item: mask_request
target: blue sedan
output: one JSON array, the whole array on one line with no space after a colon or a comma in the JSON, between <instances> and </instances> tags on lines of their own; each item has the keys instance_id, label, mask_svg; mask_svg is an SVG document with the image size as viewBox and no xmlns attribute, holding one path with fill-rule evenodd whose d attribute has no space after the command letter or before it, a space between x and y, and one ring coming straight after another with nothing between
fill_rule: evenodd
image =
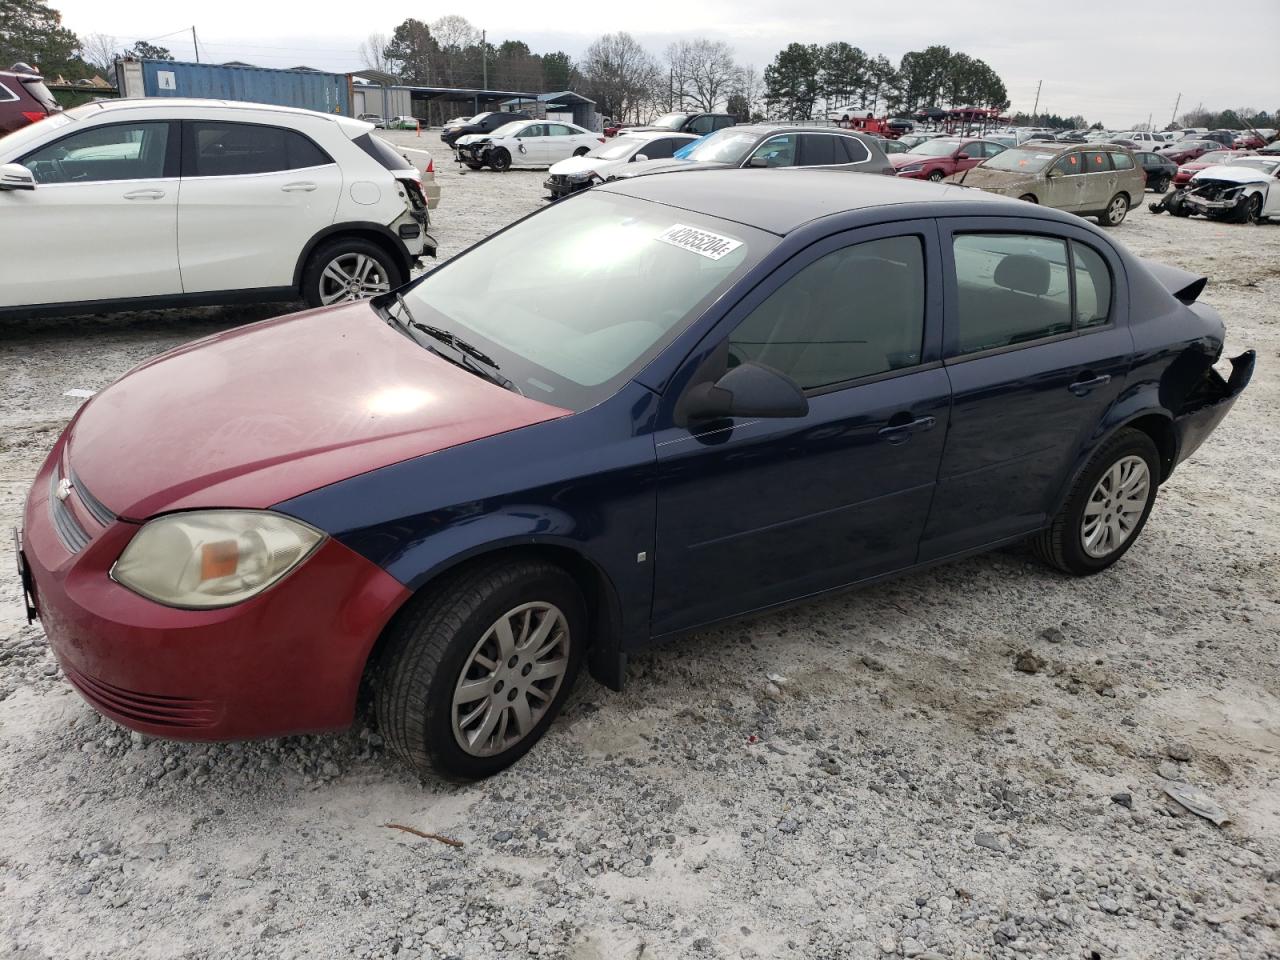
<instances>
[{"instance_id":1,"label":"blue sedan","mask_svg":"<svg viewBox=\"0 0 1280 960\"><path fill-rule=\"evenodd\" d=\"M1200 298L1205 279L1138 259L1096 228L1066 213L952 186L816 171L738 170L692 177L657 175L601 186L521 220L398 292L229 331L146 363L88 402L54 447L28 499L20 560L29 609L41 619L70 682L104 714L151 735L221 739L339 728L350 722L362 677L372 679L380 727L397 752L418 770L481 777L516 761L551 725L584 663L606 685L621 687L630 653L720 621L1028 539L1046 563L1075 576L1100 572L1135 545L1162 485L1226 415L1254 369L1250 351L1219 375L1224 323Z\"/></svg>"}]
</instances>

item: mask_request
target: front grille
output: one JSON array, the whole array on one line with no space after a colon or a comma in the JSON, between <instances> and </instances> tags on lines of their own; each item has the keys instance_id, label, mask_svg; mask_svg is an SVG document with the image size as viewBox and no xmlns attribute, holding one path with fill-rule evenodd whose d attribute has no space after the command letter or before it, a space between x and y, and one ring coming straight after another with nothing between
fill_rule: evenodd
<instances>
[{"instance_id":1,"label":"front grille","mask_svg":"<svg viewBox=\"0 0 1280 960\"><path fill-rule=\"evenodd\" d=\"M58 488L62 478L56 469L51 476L51 486L49 494L49 501L51 518L56 533L65 548L72 553L79 553L90 541L90 536L58 495Z\"/></svg>"},{"instance_id":2,"label":"front grille","mask_svg":"<svg viewBox=\"0 0 1280 960\"><path fill-rule=\"evenodd\" d=\"M549 176L549 180L552 184L559 185L565 185L567 182L567 177L564 175L555 175L553 174Z\"/></svg>"},{"instance_id":3,"label":"front grille","mask_svg":"<svg viewBox=\"0 0 1280 960\"><path fill-rule=\"evenodd\" d=\"M114 523L117 518L115 514L90 493L73 468L69 473L72 480L73 490L79 497L86 509L98 523L105 527Z\"/></svg>"},{"instance_id":4,"label":"front grille","mask_svg":"<svg viewBox=\"0 0 1280 960\"><path fill-rule=\"evenodd\" d=\"M100 712L129 721L157 726L191 729L210 727L217 721L219 712L217 704L213 701L203 699L145 694L119 687L89 676L64 663L64 671L72 685Z\"/></svg>"}]
</instances>

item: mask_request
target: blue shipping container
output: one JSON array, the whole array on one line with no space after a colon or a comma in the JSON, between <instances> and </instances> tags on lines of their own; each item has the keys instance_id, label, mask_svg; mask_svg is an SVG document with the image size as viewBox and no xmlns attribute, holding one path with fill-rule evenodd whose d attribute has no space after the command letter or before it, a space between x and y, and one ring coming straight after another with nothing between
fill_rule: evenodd
<instances>
[{"instance_id":1,"label":"blue shipping container","mask_svg":"<svg viewBox=\"0 0 1280 960\"><path fill-rule=\"evenodd\" d=\"M147 60L142 62L144 92L147 97L193 97L264 103L297 107L328 113L350 114L349 82L347 75L297 70L263 68L250 66Z\"/></svg>"}]
</instances>

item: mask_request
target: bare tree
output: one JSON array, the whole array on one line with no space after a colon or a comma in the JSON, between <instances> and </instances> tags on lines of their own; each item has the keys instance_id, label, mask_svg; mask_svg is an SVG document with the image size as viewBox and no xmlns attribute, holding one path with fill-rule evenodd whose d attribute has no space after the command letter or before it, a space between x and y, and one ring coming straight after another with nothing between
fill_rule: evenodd
<instances>
[{"instance_id":1,"label":"bare tree","mask_svg":"<svg viewBox=\"0 0 1280 960\"><path fill-rule=\"evenodd\" d=\"M81 58L94 69L108 75L113 71L116 58L120 55L121 45L116 37L100 33L88 34L81 39Z\"/></svg>"},{"instance_id":2,"label":"bare tree","mask_svg":"<svg viewBox=\"0 0 1280 960\"><path fill-rule=\"evenodd\" d=\"M601 36L589 46L578 68L586 91L595 99L602 113L616 120L639 119L639 108L649 102L660 81L660 68L652 56L627 32L620 32Z\"/></svg>"},{"instance_id":3,"label":"bare tree","mask_svg":"<svg viewBox=\"0 0 1280 960\"><path fill-rule=\"evenodd\" d=\"M693 106L707 112L715 110L726 102L738 70L732 49L726 42L701 39L688 43L687 67L690 77L688 94Z\"/></svg>"},{"instance_id":4,"label":"bare tree","mask_svg":"<svg viewBox=\"0 0 1280 960\"><path fill-rule=\"evenodd\" d=\"M386 51L391 39L384 33L375 32L370 34L357 48L357 53L365 67L385 73L394 73L393 65L388 58Z\"/></svg>"},{"instance_id":5,"label":"bare tree","mask_svg":"<svg viewBox=\"0 0 1280 960\"><path fill-rule=\"evenodd\" d=\"M481 54L481 32L464 17L457 15L447 15L431 23L430 32L440 50L441 81L449 85L477 83L479 79Z\"/></svg>"}]
</instances>

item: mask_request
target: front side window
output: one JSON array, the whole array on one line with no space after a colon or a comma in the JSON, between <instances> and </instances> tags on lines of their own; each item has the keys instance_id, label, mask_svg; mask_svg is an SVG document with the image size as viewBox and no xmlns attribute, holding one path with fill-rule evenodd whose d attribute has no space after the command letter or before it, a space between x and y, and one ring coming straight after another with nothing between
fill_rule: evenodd
<instances>
[{"instance_id":1,"label":"front side window","mask_svg":"<svg viewBox=\"0 0 1280 960\"><path fill-rule=\"evenodd\" d=\"M827 254L793 276L741 322L729 340L730 366L751 360L771 367L791 377L802 389L811 390L920 364L923 341L925 273L922 240L916 235L868 241Z\"/></svg>"},{"instance_id":2,"label":"front side window","mask_svg":"<svg viewBox=\"0 0 1280 960\"><path fill-rule=\"evenodd\" d=\"M666 138L649 141L637 152L649 159L664 159L672 157L676 148L684 145L685 141Z\"/></svg>"},{"instance_id":3,"label":"front side window","mask_svg":"<svg viewBox=\"0 0 1280 960\"><path fill-rule=\"evenodd\" d=\"M1062 157L1054 164L1052 169L1061 175L1067 176L1079 174L1084 172L1082 160L1082 154L1075 152L1066 154Z\"/></svg>"},{"instance_id":4,"label":"front side window","mask_svg":"<svg viewBox=\"0 0 1280 960\"><path fill-rule=\"evenodd\" d=\"M754 150L751 155L751 160L764 159L764 166L773 167L794 166L796 161L796 154L797 136L793 134L771 137Z\"/></svg>"},{"instance_id":5,"label":"front side window","mask_svg":"<svg viewBox=\"0 0 1280 960\"><path fill-rule=\"evenodd\" d=\"M163 178L165 173L170 127L169 122L159 121L99 126L73 134L29 154L19 162L31 170L37 183L48 184L104 182Z\"/></svg>"},{"instance_id":6,"label":"front side window","mask_svg":"<svg viewBox=\"0 0 1280 960\"><path fill-rule=\"evenodd\" d=\"M589 190L573 202L553 205L497 234L429 274L404 293L414 319L444 329L479 347L499 364L502 373L527 396L573 410L585 409L608 397L777 244L777 238L745 226L625 196Z\"/></svg>"},{"instance_id":7,"label":"front side window","mask_svg":"<svg viewBox=\"0 0 1280 960\"><path fill-rule=\"evenodd\" d=\"M528 139L546 136L546 124L528 124L514 136L519 139Z\"/></svg>"},{"instance_id":8,"label":"front side window","mask_svg":"<svg viewBox=\"0 0 1280 960\"><path fill-rule=\"evenodd\" d=\"M955 352L961 354L991 350L1072 331L1071 292L1066 241L1042 236L1007 234L962 234L953 239L958 298L954 336Z\"/></svg>"},{"instance_id":9,"label":"front side window","mask_svg":"<svg viewBox=\"0 0 1280 960\"><path fill-rule=\"evenodd\" d=\"M690 132L700 135L705 135L711 133L715 128L715 118L710 115L703 115L694 120L690 127Z\"/></svg>"},{"instance_id":10,"label":"front side window","mask_svg":"<svg viewBox=\"0 0 1280 960\"><path fill-rule=\"evenodd\" d=\"M189 155L184 157L184 177L207 177L264 174L321 165L332 162L311 140L295 131L272 126L214 121L187 121Z\"/></svg>"}]
</instances>

